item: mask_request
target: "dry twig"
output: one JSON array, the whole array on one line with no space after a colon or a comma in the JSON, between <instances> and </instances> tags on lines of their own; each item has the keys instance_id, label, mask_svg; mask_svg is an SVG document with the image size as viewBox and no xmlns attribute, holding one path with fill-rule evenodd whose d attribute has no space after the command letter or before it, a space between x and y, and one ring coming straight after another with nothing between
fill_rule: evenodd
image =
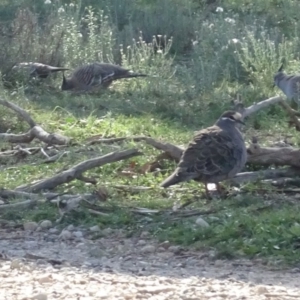
<instances>
[{"instance_id":1,"label":"dry twig","mask_svg":"<svg viewBox=\"0 0 300 300\"><path fill-rule=\"evenodd\" d=\"M36 124L36 123L27 112L15 104L6 100L0 99L0 104L11 109L17 113L21 118L29 124L30 130L26 133L17 135L17 134L4 133L0 133L0 140L7 141L11 143L29 143L35 138L36 138L45 143L49 145L54 145L52 144L61 145L65 145L69 143L70 139L59 134L46 132L43 128Z\"/></svg>"},{"instance_id":2,"label":"dry twig","mask_svg":"<svg viewBox=\"0 0 300 300\"><path fill-rule=\"evenodd\" d=\"M44 179L38 182L22 188L23 191L32 192L40 192L38 191L53 189L59 185L70 182L75 179L81 179L84 172L93 168L102 166L106 164L130 158L141 154L143 154L136 149L131 149L122 151L113 152L103 156L94 158L80 163L50 178Z\"/></svg>"}]
</instances>

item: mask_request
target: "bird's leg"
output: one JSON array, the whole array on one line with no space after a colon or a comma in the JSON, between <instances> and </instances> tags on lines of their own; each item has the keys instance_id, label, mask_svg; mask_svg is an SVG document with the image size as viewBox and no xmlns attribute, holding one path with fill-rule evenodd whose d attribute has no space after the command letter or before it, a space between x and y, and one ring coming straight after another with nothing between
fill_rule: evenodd
<instances>
[{"instance_id":1,"label":"bird's leg","mask_svg":"<svg viewBox=\"0 0 300 300\"><path fill-rule=\"evenodd\" d=\"M205 183L205 194L207 199L210 200L212 199L210 192L207 186L207 183Z\"/></svg>"},{"instance_id":2,"label":"bird's leg","mask_svg":"<svg viewBox=\"0 0 300 300\"><path fill-rule=\"evenodd\" d=\"M219 194L222 198L225 197L223 198L227 197L228 193L227 189L223 186L218 183L216 183L217 190Z\"/></svg>"}]
</instances>

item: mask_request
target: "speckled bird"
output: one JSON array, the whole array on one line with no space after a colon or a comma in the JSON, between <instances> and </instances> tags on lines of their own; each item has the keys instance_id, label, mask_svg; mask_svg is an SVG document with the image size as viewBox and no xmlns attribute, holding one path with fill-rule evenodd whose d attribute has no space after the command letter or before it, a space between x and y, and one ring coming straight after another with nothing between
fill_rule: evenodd
<instances>
[{"instance_id":1,"label":"speckled bird","mask_svg":"<svg viewBox=\"0 0 300 300\"><path fill-rule=\"evenodd\" d=\"M69 70L68 68L60 67L56 67L40 63L34 62L21 62L23 63L19 63L12 68L15 69L28 69L29 71L29 75L33 77L37 77L45 79L46 78L52 73L56 72Z\"/></svg>"},{"instance_id":2,"label":"speckled bird","mask_svg":"<svg viewBox=\"0 0 300 300\"><path fill-rule=\"evenodd\" d=\"M274 76L274 83L286 96L288 100L292 100L297 106L299 109L300 101L300 74L289 75L284 73L283 70L283 63L277 72Z\"/></svg>"},{"instance_id":3,"label":"speckled bird","mask_svg":"<svg viewBox=\"0 0 300 300\"><path fill-rule=\"evenodd\" d=\"M63 82L61 88L64 91L68 90L83 91L90 91L97 88L101 87L108 88L114 80L129 78L140 77L145 77L149 75L138 73L134 73L117 65L106 63L99 63L95 62L97 63L93 63L79 67L73 73L70 78L66 78L63 74Z\"/></svg>"},{"instance_id":4,"label":"speckled bird","mask_svg":"<svg viewBox=\"0 0 300 300\"><path fill-rule=\"evenodd\" d=\"M219 182L233 177L242 170L245 165L247 158L247 152L243 137L236 125L240 123L244 124L240 113L232 111L225 111L213 126L198 131L183 153L176 169L167 179L162 182L161 187L165 188L185 181L194 180L202 182L205 184L206 193L208 194L207 183L216 183L218 191L222 191Z\"/></svg>"}]
</instances>

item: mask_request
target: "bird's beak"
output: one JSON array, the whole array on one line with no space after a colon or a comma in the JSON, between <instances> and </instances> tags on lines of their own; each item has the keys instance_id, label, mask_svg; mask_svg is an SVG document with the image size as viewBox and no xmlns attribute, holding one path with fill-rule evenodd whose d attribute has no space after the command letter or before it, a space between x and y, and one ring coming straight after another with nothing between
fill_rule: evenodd
<instances>
[{"instance_id":1,"label":"bird's beak","mask_svg":"<svg viewBox=\"0 0 300 300\"><path fill-rule=\"evenodd\" d=\"M239 120L236 120L236 122L242 124L242 125L246 125L243 121Z\"/></svg>"}]
</instances>

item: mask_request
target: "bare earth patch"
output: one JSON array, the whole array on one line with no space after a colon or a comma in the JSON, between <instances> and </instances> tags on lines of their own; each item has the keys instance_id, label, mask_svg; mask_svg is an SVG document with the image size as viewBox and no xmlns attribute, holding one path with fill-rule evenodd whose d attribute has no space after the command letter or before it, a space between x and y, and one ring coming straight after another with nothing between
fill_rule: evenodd
<instances>
[{"instance_id":1,"label":"bare earth patch","mask_svg":"<svg viewBox=\"0 0 300 300\"><path fill-rule=\"evenodd\" d=\"M105 231L105 236L92 240L91 233L82 229L71 228L63 234L53 228L46 232L37 232L0 230L0 287L0 299L36 299L40 300L51 299L77 299L81 300L98 299L211 299L300 299L300 282L297 269L285 271L273 271L251 261L212 261L207 254L182 249L167 242L160 244L152 240L145 231L139 238L128 238L120 231Z\"/></svg>"}]
</instances>

